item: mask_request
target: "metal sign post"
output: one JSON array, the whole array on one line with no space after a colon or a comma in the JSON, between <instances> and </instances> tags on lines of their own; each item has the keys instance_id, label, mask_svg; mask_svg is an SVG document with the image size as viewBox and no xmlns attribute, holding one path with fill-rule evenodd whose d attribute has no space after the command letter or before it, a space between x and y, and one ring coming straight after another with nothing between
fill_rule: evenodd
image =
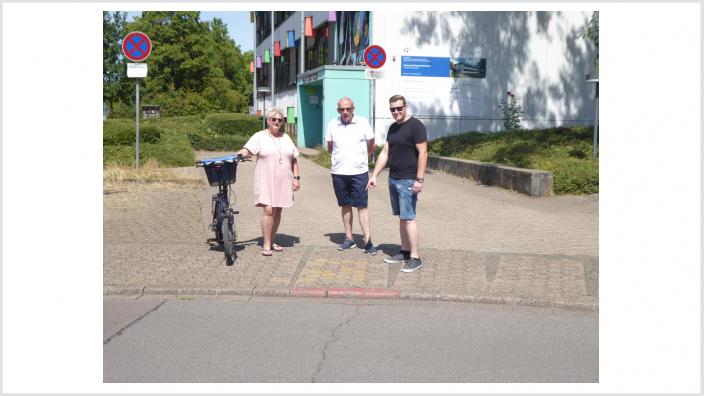
<instances>
[{"instance_id":1,"label":"metal sign post","mask_svg":"<svg viewBox=\"0 0 704 396\"><path fill-rule=\"evenodd\" d=\"M151 54L152 48L152 43L148 36L144 33L135 31L127 34L123 40L122 45L123 54L128 59L134 62L140 62L145 60ZM136 116L136 169L139 169L140 158L139 157L139 148L140 136L139 129L140 103L139 94L140 78L146 78L148 69L146 63L127 63L127 78L136 78L136 108L135 112Z\"/></svg>"},{"instance_id":2,"label":"metal sign post","mask_svg":"<svg viewBox=\"0 0 704 396\"><path fill-rule=\"evenodd\" d=\"M587 82L595 83L595 115L594 124L593 147L593 159L596 160L597 156L597 150L598 128L598 114L599 92L599 78L597 77L592 78L591 75L587 75Z\"/></svg>"},{"instance_id":3,"label":"metal sign post","mask_svg":"<svg viewBox=\"0 0 704 396\"><path fill-rule=\"evenodd\" d=\"M380 69L385 63L387 58L385 50L381 46L375 45L371 45L366 48L363 54L363 58L365 63L370 69L365 70L365 77L371 80L372 85L371 94L371 125L376 137L375 122L376 116L375 112L376 84L376 79L382 76ZM375 162L375 153L372 151L372 161Z\"/></svg>"},{"instance_id":4,"label":"metal sign post","mask_svg":"<svg viewBox=\"0 0 704 396\"><path fill-rule=\"evenodd\" d=\"M139 144L140 140L139 125L139 108L140 110L139 102L140 104L139 97L139 79L136 79L136 168L138 171L140 162L139 159Z\"/></svg>"},{"instance_id":5,"label":"metal sign post","mask_svg":"<svg viewBox=\"0 0 704 396\"><path fill-rule=\"evenodd\" d=\"M139 143L140 139L139 126L140 97L139 98L140 79L147 76L148 69L146 63L127 63L127 74L128 78L134 78L136 81L136 127L136 168L139 169Z\"/></svg>"}]
</instances>

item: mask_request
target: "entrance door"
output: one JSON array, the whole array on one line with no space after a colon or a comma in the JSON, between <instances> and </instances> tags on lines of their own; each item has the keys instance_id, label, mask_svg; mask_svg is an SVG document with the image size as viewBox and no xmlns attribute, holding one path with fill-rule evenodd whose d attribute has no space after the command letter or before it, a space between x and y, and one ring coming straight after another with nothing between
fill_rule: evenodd
<instances>
[{"instance_id":1,"label":"entrance door","mask_svg":"<svg viewBox=\"0 0 704 396\"><path fill-rule=\"evenodd\" d=\"M299 86L299 99L300 121L298 127L298 145L306 147L314 147L318 145L322 146L324 130L323 121L323 88L321 80L313 83Z\"/></svg>"}]
</instances>

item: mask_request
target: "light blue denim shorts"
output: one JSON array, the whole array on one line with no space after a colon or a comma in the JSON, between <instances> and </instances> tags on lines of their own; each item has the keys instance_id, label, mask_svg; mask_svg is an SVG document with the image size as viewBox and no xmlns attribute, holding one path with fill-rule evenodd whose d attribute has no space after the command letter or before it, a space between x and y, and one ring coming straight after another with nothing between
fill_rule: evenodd
<instances>
[{"instance_id":1,"label":"light blue denim shorts","mask_svg":"<svg viewBox=\"0 0 704 396\"><path fill-rule=\"evenodd\" d=\"M414 220L416 216L416 210L417 194L412 191L415 180L413 179L398 179L389 177L389 188L392 211L393 215L399 216L401 220Z\"/></svg>"}]
</instances>

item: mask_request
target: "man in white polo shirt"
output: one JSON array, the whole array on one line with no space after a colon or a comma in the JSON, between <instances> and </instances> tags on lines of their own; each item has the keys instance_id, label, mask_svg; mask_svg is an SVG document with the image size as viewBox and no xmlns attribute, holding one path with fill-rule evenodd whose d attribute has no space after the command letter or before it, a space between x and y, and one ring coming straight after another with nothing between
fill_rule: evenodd
<instances>
[{"instance_id":1,"label":"man in white polo shirt","mask_svg":"<svg viewBox=\"0 0 704 396\"><path fill-rule=\"evenodd\" d=\"M370 233L370 222L368 208L368 193L366 189L368 181L368 160L374 146L374 134L368 120L354 114L354 105L352 100L346 96L338 100L337 110L340 116L330 121L327 127L325 138L328 151L332 153L332 165L331 170L333 185L341 212L346 238L337 249L346 250L355 246L352 233L353 213L352 207L356 207L364 238L363 249L365 253L374 255L378 253L372 243Z\"/></svg>"}]
</instances>

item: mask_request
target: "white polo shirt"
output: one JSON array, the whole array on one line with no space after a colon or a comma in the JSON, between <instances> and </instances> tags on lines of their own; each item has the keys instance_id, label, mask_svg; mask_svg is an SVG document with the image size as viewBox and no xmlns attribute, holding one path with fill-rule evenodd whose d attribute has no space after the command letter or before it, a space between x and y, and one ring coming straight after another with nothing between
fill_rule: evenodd
<instances>
[{"instance_id":1,"label":"white polo shirt","mask_svg":"<svg viewBox=\"0 0 704 396\"><path fill-rule=\"evenodd\" d=\"M358 175L369 171L368 164L367 141L375 138L374 134L370 125L366 118L354 115L349 124L343 124L340 117L331 120L328 124L325 136L325 145L323 149L327 149L328 142L333 141L332 162L331 173L342 175Z\"/></svg>"}]
</instances>

